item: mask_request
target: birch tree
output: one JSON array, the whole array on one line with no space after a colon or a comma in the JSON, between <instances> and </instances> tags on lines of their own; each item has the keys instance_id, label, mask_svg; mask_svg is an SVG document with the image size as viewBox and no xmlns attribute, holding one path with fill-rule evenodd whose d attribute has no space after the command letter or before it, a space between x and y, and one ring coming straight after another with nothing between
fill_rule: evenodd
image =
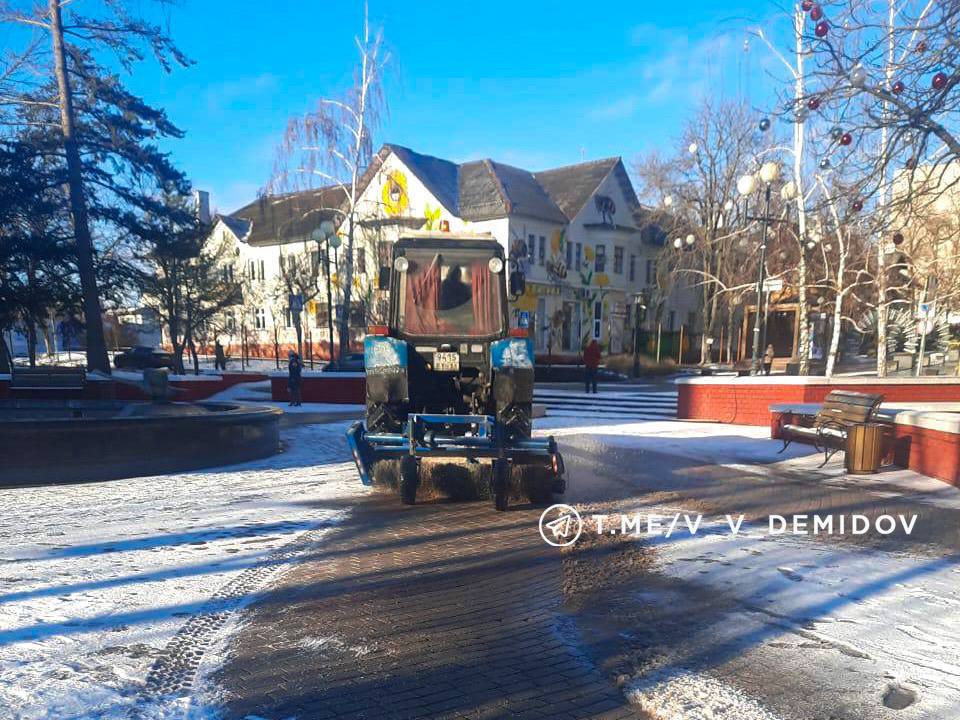
<instances>
[{"instance_id":1,"label":"birch tree","mask_svg":"<svg viewBox=\"0 0 960 720\"><path fill-rule=\"evenodd\" d=\"M320 98L311 112L290 119L279 152L273 185L286 189L311 187L316 183L341 189L344 198L342 207L324 209L334 211L340 217L339 228L345 238L342 287L344 311L339 319L340 357L341 362L349 346L349 323L354 277L360 198L364 188L364 175L373 157L375 136L387 111L383 88L384 72L391 58L383 46L382 32L372 29L365 11L362 35L355 39L359 57L355 68L353 85L343 96Z\"/></svg>"}]
</instances>

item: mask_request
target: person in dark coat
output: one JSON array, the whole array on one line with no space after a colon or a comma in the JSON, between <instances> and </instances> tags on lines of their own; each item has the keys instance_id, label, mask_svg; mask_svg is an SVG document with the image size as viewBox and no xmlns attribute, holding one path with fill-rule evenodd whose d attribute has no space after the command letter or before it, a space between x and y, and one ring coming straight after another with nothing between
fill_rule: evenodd
<instances>
[{"instance_id":1,"label":"person in dark coat","mask_svg":"<svg viewBox=\"0 0 960 720\"><path fill-rule=\"evenodd\" d=\"M594 338L589 344L585 350L583 356L585 368L585 392L590 394L591 388L594 394L598 393L597 386L597 372L601 358L600 347Z\"/></svg>"},{"instance_id":2,"label":"person in dark coat","mask_svg":"<svg viewBox=\"0 0 960 720\"><path fill-rule=\"evenodd\" d=\"M215 340L215 369L225 371L226 369L226 362L224 349L219 339Z\"/></svg>"},{"instance_id":3,"label":"person in dark coat","mask_svg":"<svg viewBox=\"0 0 960 720\"><path fill-rule=\"evenodd\" d=\"M288 355L288 386L290 397L289 406L301 406L301 381L303 365L297 353L291 350Z\"/></svg>"}]
</instances>

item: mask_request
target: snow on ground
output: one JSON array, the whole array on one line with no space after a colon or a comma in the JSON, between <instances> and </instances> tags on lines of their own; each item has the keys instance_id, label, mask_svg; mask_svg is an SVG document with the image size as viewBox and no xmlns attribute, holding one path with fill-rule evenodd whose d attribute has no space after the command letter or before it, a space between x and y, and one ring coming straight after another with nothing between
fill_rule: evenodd
<instances>
[{"instance_id":1,"label":"snow on ground","mask_svg":"<svg viewBox=\"0 0 960 720\"><path fill-rule=\"evenodd\" d=\"M950 553L920 557L837 543L824 543L803 535L771 534L768 526L745 526L733 535L724 519L706 524L694 535L678 532L670 538L650 538L657 551L658 569L665 576L733 600L741 610L725 624L730 635L706 641L713 649L736 654L783 640L836 649L839 657L863 660L874 677L886 678L889 707L905 704L899 718L960 718L960 557ZM671 421L587 425L568 418L538 420L536 435L591 436L603 444L677 456L762 477L814 471L826 487L857 486L868 488L881 508L884 497L908 497L913 502L960 510L960 489L904 469L871 476L848 476L839 458L818 470L822 456L809 446L795 444L780 456L781 442L770 440L768 428ZM624 688L629 698L659 720L773 720L777 717L757 699L705 672L691 671L696 661L688 647ZM661 508L667 517L683 508ZM870 698L880 710L880 695Z\"/></svg>"},{"instance_id":2,"label":"snow on ground","mask_svg":"<svg viewBox=\"0 0 960 720\"><path fill-rule=\"evenodd\" d=\"M911 689L918 697L904 717L945 718L960 717L960 563L955 555L922 558L845 545L818 543L802 536L770 534L767 527L744 526L734 535L723 521L706 525L696 534L682 533L657 542L659 571L668 577L706 587L728 598L735 598L745 616L733 636L719 643L725 653L736 653L790 636L837 650L845 657L865 660L873 667L873 674L888 677L891 687ZM668 667L651 677L640 678L628 691L657 716L669 717L687 702L686 718L767 718L760 707L752 711L705 709L703 689L717 682L711 678ZM727 687L722 693L706 693L716 699L735 691ZM683 652L671 661L682 668Z\"/></svg>"},{"instance_id":3,"label":"snow on ground","mask_svg":"<svg viewBox=\"0 0 960 720\"><path fill-rule=\"evenodd\" d=\"M145 680L156 657L195 614L209 610L215 594L230 598L229 611L240 607L295 559L282 550L303 537L319 538L327 528L343 521L359 485L343 441L344 424L297 427L283 433L285 451L270 458L234 466L171 475L98 483L3 490L0 502L0 714L20 718L124 718L132 708L144 706ZM151 704L147 717L202 717L206 711L196 704L166 706ZM200 669L212 669L209 656Z\"/></svg>"}]
</instances>

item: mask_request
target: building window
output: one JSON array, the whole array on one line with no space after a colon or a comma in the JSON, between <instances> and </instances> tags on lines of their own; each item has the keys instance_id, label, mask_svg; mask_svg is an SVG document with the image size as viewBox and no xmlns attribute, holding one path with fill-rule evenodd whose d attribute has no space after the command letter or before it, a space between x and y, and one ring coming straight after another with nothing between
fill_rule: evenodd
<instances>
[{"instance_id":1,"label":"building window","mask_svg":"<svg viewBox=\"0 0 960 720\"><path fill-rule=\"evenodd\" d=\"M326 303L316 303L315 316L315 326L318 328L326 328L328 324L328 307Z\"/></svg>"},{"instance_id":2,"label":"building window","mask_svg":"<svg viewBox=\"0 0 960 720\"><path fill-rule=\"evenodd\" d=\"M365 253L365 249L361 247L356 249L356 269L357 273L362 274L366 274Z\"/></svg>"},{"instance_id":3,"label":"building window","mask_svg":"<svg viewBox=\"0 0 960 720\"><path fill-rule=\"evenodd\" d=\"M629 262L629 281L634 282L636 278L636 255L631 254Z\"/></svg>"},{"instance_id":4,"label":"building window","mask_svg":"<svg viewBox=\"0 0 960 720\"><path fill-rule=\"evenodd\" d=\"M646 260L645 277L646 285L650 285L654 283L656 272L656 267L655 260L651 259Z\"/></svg>"},{"instance_id":5,"label":"building window","mask_svg":"<svg viewBox=\"0 0 960 720\"><path fill-rule=\"evenodd\" d=\"M676 326L676 310L670 310L668 317L668 331L674 331Z\"/></svg>"},{"instance_id":6,"label":"building window","mask_svg":"<svg viewBox=\"0 0 960 720\"><path fill-rule=\"evenodd\" d=\"M527 241L527 247L528 261L530 265L535 264L536 260L536 236L533 234L529 234Z\"/></svg>"},{"instance_id":7,"label":"building window","mask_svg":"<svg viewBox=\"0 0 960 720\"><path fill-rule=\"evenodd\" d=\"M255 279L255 261L251 259L248 262L248 276L251 280Z\"/></svg>"},{"instance_id":8,"label":"building window","mask_svg":"<svg viewBox=\"0 0 960 720\"><path fill-rule=\"evenodd\" d=\"M254 324L256 329L261 330L266 329L266 314L264 308L256 308L254 315Z\"/></svg>"},{"instance_id":9,"label":"building window","mask_svg":"<svg viewBox=\"0 0 960 720\"><path fill-rule=\"evenodd\" d=\"M545 263L546 249L546 240L545 236L539 236L538 249L538 264L542 267Z\"/></svg>"},{"instance_id":10,"label":"building window","mask_svg":"<svg viewBox=\"0 0 960 720\"><path fill-rule=\"evenodd\" d=\"M565 240L565 264L568 269L572 269L572 254L573 246L571 242Z\"/></svg>"},{"instance_id":11,"label":"building window","mask_svg":"<svg viewBox=\"0 0 960 720\"><path fill-rule=\"evenodd\" d=\"M602 325L602 302L596 302L594 305L593 338L597 340L601 339Z\"/></svg>"},{"instance_id":12,"label":"building window","mask_svg":"<svg viewBox=\"0 0 960 720\"><path fill-rule=\"evenodd\" d=\"M624 256L624 248L621 246L614 246L614 274L623 274Z\"/></svg>"},{"instance_id":13,"label":"building window","mask_svg":"<svg viewBox=\"0 0 960 720\"><path fill-rule=\"evenodd\" d=\"M310 252L310 260L311 274L315 276L318 272L319 262L319 249L312 249Z\"/></svg>"},{"instance_id":14,"label":"building window","mask_svg":"<svg viewBox=\"0 0 960 720\"><path fill-rule=\"evenodd\" d=\"M582 263L582 243L576 243L575 250L575 266L579 273L581 269Z\"/></svg>"},{"instance_id":15,"label":"building window","mask_svg":"<svg viewBox=\"0 0 960 720\"><path fill-rule=\"evenodd\" d=\"M605 249L605 245L599 244L595 247L595 272L604 272L606 256Z\"/></svg>"}]
</instances>

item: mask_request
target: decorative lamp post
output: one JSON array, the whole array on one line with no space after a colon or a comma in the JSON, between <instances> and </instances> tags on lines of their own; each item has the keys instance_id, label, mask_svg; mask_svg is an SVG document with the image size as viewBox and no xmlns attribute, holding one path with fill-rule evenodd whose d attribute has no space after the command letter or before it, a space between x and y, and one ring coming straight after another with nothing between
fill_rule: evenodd
<instances>
[{"instance_id":1,"label":"decorative lamp post","mask_svg":"<svg viewBox=\"0 0 960 720\"><path fill-rule=\"evenodd\" d=\"M757 302L753 332L752 357L752 373L756 375L760 373L761 307L765 277L765 270L771 194L771 186L780 177L780 165L774 162L765 162L758 173L760 182L764 183L765 209L762 221L762 236L760 250L758 276L756 288ZM747 175L740 178L737 183L738 191L745 197L749 196L757 187L757 178L752 175Z\"/></svg>"},{"instance_id":2,"label":"decorative lamp post","mask_svg":"<svg viewBox=\"0 0 960 720\"><path fill-rule=\"evenodd\" d=\"M634 356L633 361L633 377L639 377L640 371L640 364L639 360L641 324L645 318L647 307L646 293L642 291L634 296L634 326L633 349Z\"/></svg>"},{"instance_id":3,"label":"decorative lamp post","mask_svg":"<svg viewBox=\"0 0 960 720\"><path fill-rule=\"evenodd\" d=\"M337 235L334 223L328 219L320 222L320 226L311 233L311 238L318 243L318 252L323 252L326 281L328 338L329 348L329 364L334 365L334 346L333 313L330 260L329 251L331 247L335 250L340 246L340 239Z\"/></svg>"}]
</instances>

